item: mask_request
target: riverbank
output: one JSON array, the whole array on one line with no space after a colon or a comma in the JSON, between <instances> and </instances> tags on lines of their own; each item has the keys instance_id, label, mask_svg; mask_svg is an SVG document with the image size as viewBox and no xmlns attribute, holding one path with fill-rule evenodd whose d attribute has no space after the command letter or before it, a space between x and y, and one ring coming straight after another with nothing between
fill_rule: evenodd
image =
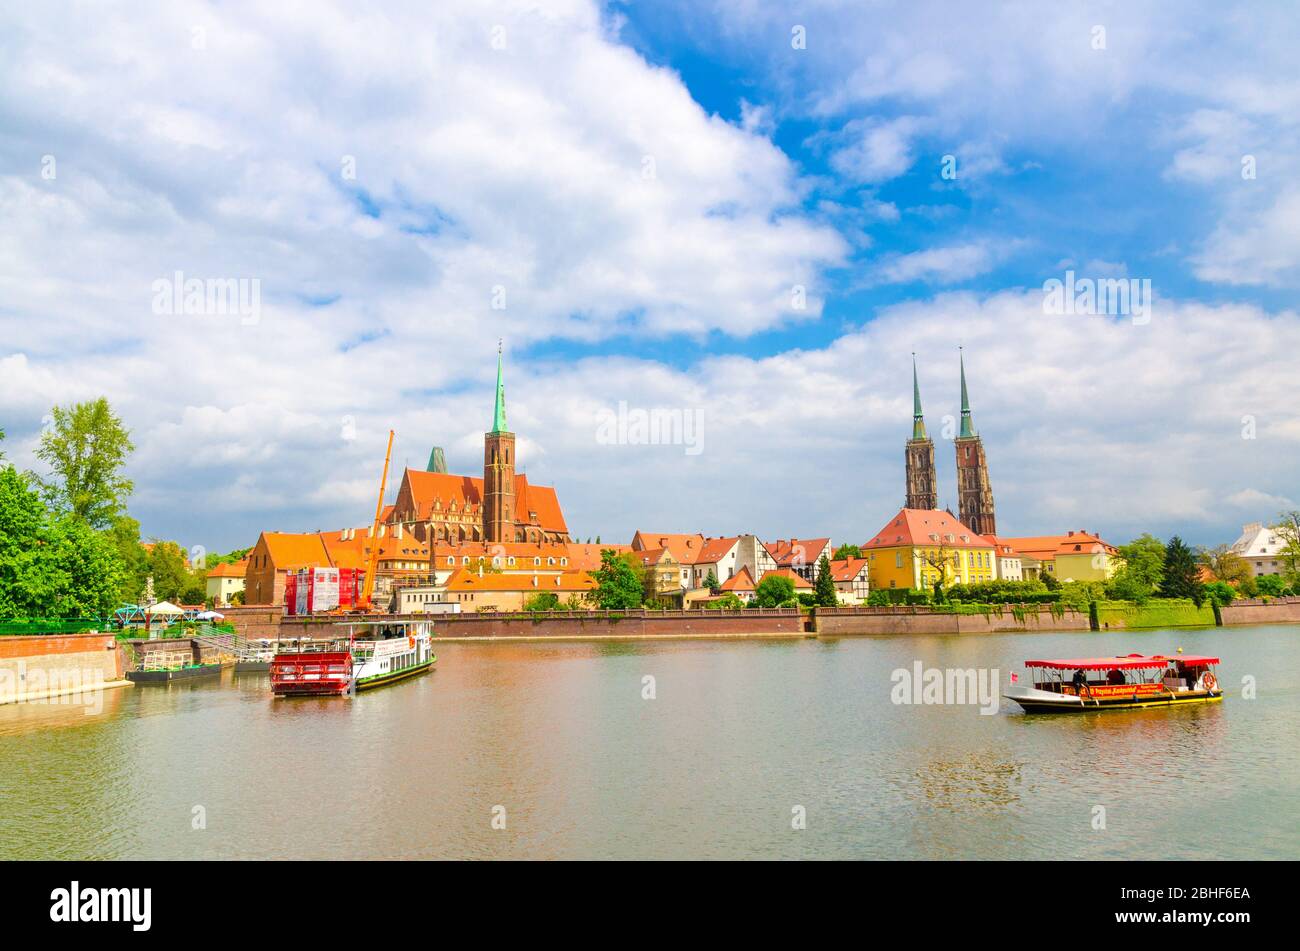
<instances>
[{"instance_id":1,"label":"riverbank","mask_svg":"<svg viewBox=\"0 0 1300 951\"><path fill-rule=\"evenodd\" d=\"M713 638L780 638L822 636L1086 632L1094 630L1088 611L1056 605L996 605L939 610L924 605L818 607L807 613L794 609L693 610L573 611L439 615L387 615L375 619L430 620L440 641L545 640L615 640ZM1099 603L1096 630L1144 630L1173 627L1212 627L1217 624L1212 606L1207 603L1198 608L1190 602L1152 601L1142 605L1113 602ZM291 639L328 637L344 617L276 618L271 607L252 607L227 617L240 631L241 636ZM1221 609L1223 626L1300 623L1300 597L1236 602Z\"/></svg>"}]
</instances>

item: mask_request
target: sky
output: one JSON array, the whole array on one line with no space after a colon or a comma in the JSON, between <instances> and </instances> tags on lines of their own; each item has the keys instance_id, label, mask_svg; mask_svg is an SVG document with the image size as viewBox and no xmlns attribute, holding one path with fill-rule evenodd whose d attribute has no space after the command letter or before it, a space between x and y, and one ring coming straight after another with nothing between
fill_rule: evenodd
<instances>
[{"instance_id":1,"label":"sky","mask_svg":"<svg viewBox=\"0 0 1300 951\"><path fill-rule=\"evenodd\" d=\"M252 545L261 530L312 531L369 523L391 427L395 466L423 467L434 444L444 447L451 472L481 474L483 432L491 427L498 342L503 347L508 416L529 481L556 486L572 535L625 543L636 529L865 541L904 504L903 444L911 432L911 354L937 452L940 505L957 509L953 449L962 347L975 425L986 445L1000 535L1040 535L1085 528L1119 544L1145 531L1213 546L1300 503L1300 319L1294 301L1300 278L1300 21L1290 3L1151 2L987 5L932 2L388 2L380 12L341 2L142 2L129 11L57 1L0 8L0 427L7 461L40 471L33 453L52 407L106 395L133 433L131 510L145 534L217 551ZM1053 304L1052 282L1124 280L1135 296L1109 314ZM636 420L652 413L672 422L653 441Z\"/></svg>"}]
</instances>

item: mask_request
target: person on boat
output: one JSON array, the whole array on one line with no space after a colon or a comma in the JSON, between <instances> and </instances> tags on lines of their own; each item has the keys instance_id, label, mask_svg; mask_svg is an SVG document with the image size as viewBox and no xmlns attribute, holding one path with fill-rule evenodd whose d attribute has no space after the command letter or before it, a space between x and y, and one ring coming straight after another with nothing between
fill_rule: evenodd
<instances>
[{"instance_id":1,"label":"person on boat","mask_svg":"<svg viewBox=\"0 0 1300 951\"><path fill-rule=\"evenodd\" d=\"M1107 675L1107 683L1111 685L1123 685L1125 682L1125 678L1123 672L1117 668L1112 668Z\"/></svg>"},{"instance_id":2,"label":"person on boat","mask_svg":"<svg viewBox=\"0 0 1300 951\"><path fill-rule=\"evenodd\" d=\"M1082 669L1077 669L1072 679L1072 683L1076 691L1077 695L1082 696L1087 686L1086 675Z\"/></svg>"}]
</instances>

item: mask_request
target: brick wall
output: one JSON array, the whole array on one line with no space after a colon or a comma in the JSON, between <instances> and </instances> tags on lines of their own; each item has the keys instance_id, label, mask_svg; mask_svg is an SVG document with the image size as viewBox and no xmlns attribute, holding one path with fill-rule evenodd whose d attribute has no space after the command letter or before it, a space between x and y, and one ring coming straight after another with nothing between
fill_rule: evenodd
<instances>
[{"instance_id":1,"label":"brick wall","mask_svg":"<svg viewBox=\"0 0 1300 951\"><path fill-rule=\"evenodd\" d=\"M269 638L277 638L283 611L282 607L263 605L251 605L242 607L237 606L219 609L224 616L224 622L232 625L238 635L246 639Z\"/></svg>"},{"instance_id":2,"label":"brick wall","mask_svg":"<svg viewBox=\"0 0 1300 951\"><path fill-rule=\"evenodd\" d=\"M70 635L0 636L0 681L4 688L0 693L0 702L15 699L17 695L33 698L48 694L62 686L74 683L107 684L122 681L123 675L114 636L101 634L68 634ZM42 685L53 685L51 690Z\"/></svg>"},{"instance_id":3,"label":"brick wall","mask_svg":"<svg viewBox=\"0 0 1300 951\"><path fill-rule=\"evenodd\" d=\"M1024 609L1022 619L1016 617L1008 606L1003 614L959 614L935 612L919 606L891 606L887 607L859 607L817 608L814 629L822 636L852 635L971 634L1002 632L1043 631L1086 631L1090 629L1088 614L1066 608L1062 617L1055 616L1045 607L1031 606Z\"/></svg>"}]
</instances>

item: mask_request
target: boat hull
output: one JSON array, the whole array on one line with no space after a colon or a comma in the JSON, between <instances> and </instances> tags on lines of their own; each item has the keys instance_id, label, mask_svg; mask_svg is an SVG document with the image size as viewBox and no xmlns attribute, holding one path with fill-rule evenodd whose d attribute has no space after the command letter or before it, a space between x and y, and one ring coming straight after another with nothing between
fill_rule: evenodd
<instances>
[{"instance_id":1,"label":"boat hull","mask_svg":"<svg viewBox=\"0 0 1300 951\"><path fill-rule=\"evenodd\" d=\"M1102 710L1135 709L1153 707L1166 707L1222 701L1222 691L1189 691L1174 693L1166 692L1148 696L1133 694L1095 697L1091 699L1085 695L1082 699L1074 695L1060 694L1032 688L1014 688L1003 696L1020 705L1026 712L1039 713L1081 713Z\"/></svg>"},{"instance_id":2,"label":"boat hull","mask_svg":"<svg viewBox=\"0 0 1300 951\"><path fill-rule=\"evenodd\" d=\"M405 669L386 674L378 675L367 678L362 678L357 681L356 690L362 691L379 687L422 674L430 670L436 661L436 657L429 660Z\"/></svg>"},{"instance_id":3,"label":"boat hull","mask_svg":"<svg viewBox=\"0 0 1300 951\"><path fill-rule=\"evenodd\" d=\"M193 679L220 674L223 668L223 664L209 664L199 666L180 668L173 670L155 670L127 671L125 675L126 679L138 684L162 684Z\"/></svg>"}]
</instances>

